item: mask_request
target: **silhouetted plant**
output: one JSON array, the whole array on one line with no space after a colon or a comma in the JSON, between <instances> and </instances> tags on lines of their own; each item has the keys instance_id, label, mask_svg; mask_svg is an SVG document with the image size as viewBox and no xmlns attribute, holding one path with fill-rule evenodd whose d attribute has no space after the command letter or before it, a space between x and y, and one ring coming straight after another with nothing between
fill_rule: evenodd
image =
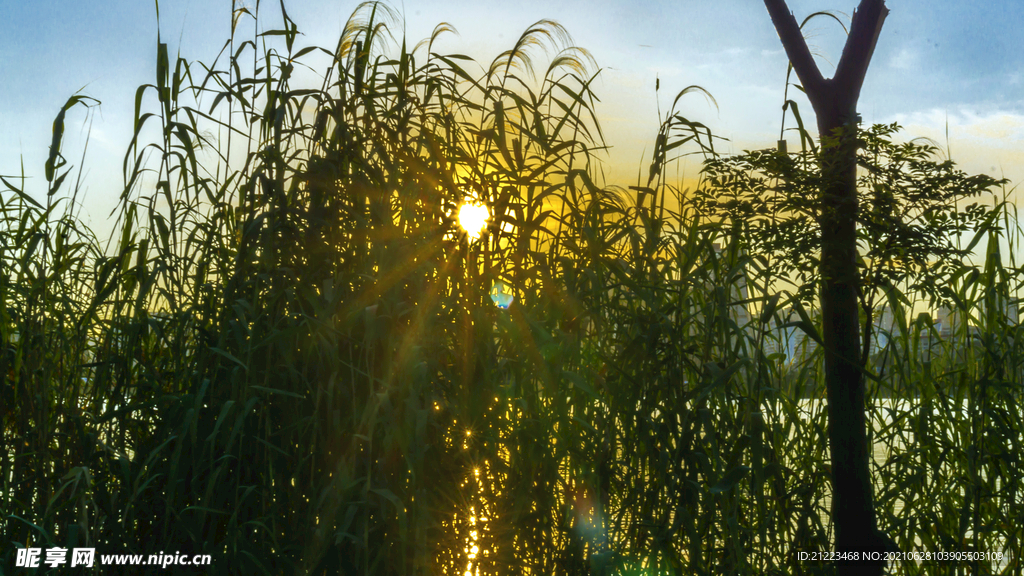
<instances>
[{"instance_id":1,"label":"silhouetted plant","mask_svg":"<svg viewBox=\"0 0 1024 576\"><path fill-rule=\"evenodd\" d=\"M297 26L282 9L280 26L241 40L249 18L267 21L259 7L234 6L226 62L208 66L175 58L158 38L156 83L139 88L117 234L106 248L60 204L66 165L55 155L47 207L7 177L0 226L3 437L0 472L5 567L21 546L94 546L99 553L209 553L212 573L479 574L824 573L824 564L798 563L795 552L830 548L829 481L824 431L818 315L806 249L813 219L799 197L814 185L809 157L763 153L716 159L707 128L673 108L663 123L651 172L629 192L594 182L603 147L592 90L594 63L555 22L540 21L478 73L468 57L433 52L446 24L414 49L390 39L398 15L381 3L357 7L334 50L300 46ZM878 463L880 518L904 549L1011 550L1020 543L1020 391L1022 350L1016 323L996 312L1017 294L1015 248L1021 236L1012 204L956 212L954 197L993 183L963 178L951 164L931 164L923 147L891 144L889 127L869 131L864 186L879 184L879 204L906 206L907 219L890 221L888 208L864 220L865 275L879 262L914 262L914 269L890 266L876 276L895 318L876 378L905 399L905 409L889 409L872 395L873 434L888 459ZM931 323L913 319L913 304L923 292L948 302L965 321L926 357L918 351ZM696 195L666 181L666 163L688 150L707 155L705 178ZM487 205L492 217L480 238L471 241L455 222L456 207L470 197ZM928 266L946 236L978 224L967 250L942 252L943 266ZM515 293L507 311L491 305L487 291L500 279ZM305 63L324 72L320 87L295 86L295 69ZM989 259L975 267L965 255L987 238ZM536 49L557 50L541 75ZM740 223L708 218L711 208L728 210ZM960 567L902 565L903 574Z\"/></svg>"}]
</instances>

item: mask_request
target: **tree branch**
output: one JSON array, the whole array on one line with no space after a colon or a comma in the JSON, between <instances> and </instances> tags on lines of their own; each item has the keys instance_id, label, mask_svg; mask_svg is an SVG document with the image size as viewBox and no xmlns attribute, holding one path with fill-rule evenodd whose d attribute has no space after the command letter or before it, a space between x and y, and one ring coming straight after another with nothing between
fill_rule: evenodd
<instances>
[{"instance_id":1,"label":"tree branch","mask_svg":"<svg viewBox=\"0 0 1024 576\"><path fill-rule=\"evenodd\" d=\"M772 21L779 35L786 53L812 104L817 108L817 102L822 99L826 83L813 59L804 39L798 23L793 15L789 10L785 0L764 0Z\"/></svg>"},{"instance_id":2,"label":"tree branch","mask_svg":"<svg viewBox=\"0 0 1024 576\"><path fill-rule=\"evenodd\" d=\"M859 98L860 91L884 21L889 12L883 0L862 0L853 16L850 31L834 77L837 97L844 99L845 106L855 106Z\"/></svg>"}]
</instances>

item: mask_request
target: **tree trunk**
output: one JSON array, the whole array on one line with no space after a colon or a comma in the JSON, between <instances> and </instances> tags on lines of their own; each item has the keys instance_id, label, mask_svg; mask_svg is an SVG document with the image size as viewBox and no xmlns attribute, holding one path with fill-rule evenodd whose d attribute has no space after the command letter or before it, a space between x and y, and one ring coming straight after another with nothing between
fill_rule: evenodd
<instances>
[{"instance_id":1,"label":"tree trunk","mask_svg":"<svg viewBox=\"0 0 1024 576\"><path fill-rule=\"evenodd\" d=\"M834 78L823 79L805 43L798 24L783 0L764 0L789 58L814 108L820 137L821 209L819 220L821 231L821 302L823 318L822 331L828 404L828 431L832 468L833 521L836 529L835 549L846 561L837 562L838 575L881 576L886 564L880 561L864 562L866 552L882 552L891 547L891 541L877 530L869 465L869 453L865 414L865 387L860 350L856 222L858 207L856 184L857 120L856 107L864 77L887 11L883 0L862 0L853 17L849 36Z\"/></svg>"}]
</instances>

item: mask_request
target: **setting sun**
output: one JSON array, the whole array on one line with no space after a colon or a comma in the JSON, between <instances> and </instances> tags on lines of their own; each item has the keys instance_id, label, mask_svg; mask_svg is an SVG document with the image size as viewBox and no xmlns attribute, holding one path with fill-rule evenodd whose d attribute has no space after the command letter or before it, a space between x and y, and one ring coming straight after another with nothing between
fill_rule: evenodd
<instances>
[{"instance_id":1,"label":"setting sun","mask_svg":"<svg viewBox=\"0 0 1024 576\"><path fill-rule=\"evenodd\" d=\"M157 0L99 12L85 2L9 3L0 24L5 89L0 91L0 533L0 566L151 573L157 563L176 572L452 576L567 576L1020 574L1024 483L1024 203L1024 67L1023 2L841 0L697 2L294 2Z\"/></svg>"},{"instance_id":2,"label":"setting sun","mask_svg":"<svg viewBox=\"0 0 1024 576\"><path fill-rule=\"evenodd\" d=\"M479 238L485 228L490 216L488 209L485 204L472 200L466 200L460 207L458 213L458 220L460 225L467 233L471 241Z\"/></svg>"}]
</instances>

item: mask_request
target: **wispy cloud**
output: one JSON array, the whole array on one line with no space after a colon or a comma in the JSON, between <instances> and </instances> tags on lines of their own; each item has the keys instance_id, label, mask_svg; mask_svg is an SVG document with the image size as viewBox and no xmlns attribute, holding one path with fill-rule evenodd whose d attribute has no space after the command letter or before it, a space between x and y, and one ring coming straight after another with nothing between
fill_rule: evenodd
<instances>
[{"instance_id":1,"label":"wispy cloud","mask_svg":"<svg viewBox=\"0 0 1024 576\"><path fill-rule=\"evenodd\" d=\"M918 52L903 46L890 60L889 65L894 68L900 70L910 70L918 68L919 56Z\"/></svg>"}]
</instances>

